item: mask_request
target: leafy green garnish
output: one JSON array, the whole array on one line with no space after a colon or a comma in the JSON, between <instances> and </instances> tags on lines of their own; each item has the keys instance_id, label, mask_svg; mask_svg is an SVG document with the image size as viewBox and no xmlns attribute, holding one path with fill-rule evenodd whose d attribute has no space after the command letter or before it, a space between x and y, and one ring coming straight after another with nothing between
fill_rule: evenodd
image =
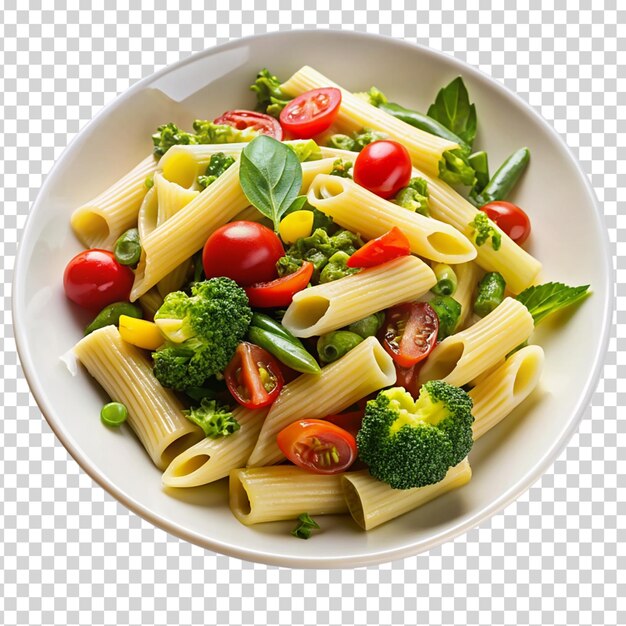
<instances>
[{"instance_id":1,"label":"leafy green garnish","mask_svg":"<svg viewBox=\"0 0 626 626\"><path fill-rule=\"evenodd\" d=\"M476 135L477 125L477 119L475 105L470 103L467 90L460 75L439 91L434 102L427 111L427 115L440 123L462 139L471 146Z\"/></svg>"},{"instance_id":2,"label":"leafy green garnish","mask_svg":"<svg viewBox=\"0 0 626 626\"><path fill-rule=\"evenodd\" d=\"M555 312L582 300L589 295L589 285L574 287L568 286L562 283L554 282L529 287L518 295L516 299L526 306L533 317L535 326L539 323L546 317Z\"/></svg>"},{"instance_id":3,"label":"leafy green garnish","mask_svg":"<svg viewBox=\"0 0 626 626\"><path fill-rule=\"evenodd\" d=\"M353 94L366 102L371 105L377 107L381 104L386 104L388 100L384 93L374 86L373 86L366 92L358 92Z\"/></svg>"},{"instance_id":4,"label":"leafy green garnish","mask_svg":"<svg viewBox=\"0 0 626 626\"><path fill-rule=\"evenodd\" d=\"M260 135L250 142L243 150L241 155L239 177L242 190L250 202L266 217L272 220L277 231L281 218L298 196L302 183L302 167L294 151L283 143L265 135Z\"/></svg>"},{"instance_id":5,"label":"leafy green garnish","mask_svg":"<svg viewBox=\"0 0 626 626\"><path fill-rule=\"evenodd\" d=\"M494 224L483 211L478 211L475 217L468 225L473 229L472 236L474 241L477 246L481 246L491 239L492 248L497 251L501 245L501 235L496 229Z\"/></svg>"},{"instance_id":6,"label":"leafy green garnish","mask_svg":"<svg viewBox=\"0 0 626 626\"><path fill-rule=\"evenodd\" d=\"M310 539L313 529L319 529L320 527L318 523L310 517L309 513L303 513L298 516L298 523L295 528L290 533L295 537L303 539Z\"/></svg>"},{"instance_id":7,"label":"leafy green garnish","mask_svg":"<svg viewBox=\"0 0 626 626\"><path fill-rule=\"evenodd\" d=\"M207 437L214 438L224 437L230 435L239 430L240 426L229 407L207 397L203 397L199 406L193 407L182 412L186 418L200 427Z\"/></svg>"},{"instance_id":8,"label":"leafy green garnish","mask_svg":"<svg viewBox=\"0 0 626 626\"><path fill-rule=\"evenodd\" d=\"M330 175L333 175L345 178L352 178L351 172L353 165L353 163L349 161L345 161L341 158L334 161L332 170L330 171Z\"/></svg>"},{"instance_id":9,"label":"leafy green garnish","mask_svg":"<svg viewBox=\"0 0 626 626\"><path fill-rule=\"evenodd\" d=\"M292 98L281 91L281 81L267 69L262 69L257 75L254 85L250 85L250 89L256 93L257 101L257 110L278 117L283 108Z\"/></svg>"},{"instance_id":10,"label":"leafy green garnish","mask_svg":"<svg viewBox=\"0 0 626 626\"><path fill-rule=\"evenodd\" d=\"M322 159L322 153L320 148L314 140L310 139L308 140L289 143L286 143L295 153L300 162L306 162L320 160Z\"/></svg>"},{"instance_id":11,"label":"leafy green garnish","mask_svg":"<svg viewBox=\"0 0 626 626\"><path fill-rule=\"evenodd\" d=\"M409 184L398 192L393 201L395 203L402 207L425 216L429 216L429 198L428 185L425 179L418 177L410 179Z\"/></svg>"},{"instance_id":12,"label":"leafy green garnish","mask_svg":"<svg viewBox=\"0 0 626 626\"><path fill-rule=\"evenodd\" d=\"M198 185L204 189L212 183L232 165L235 161L234 157L229 156L222 152L218 152L211 156L204 175L198 176Z\"/></svg>"},{"instance_id":13,"label":"leafy green garnish","mask_svg":"<svg viewBox=\"0 0 626 626\"><path fill-rule=\"evenodd\" d=\"M350 136L343 134L335 134L329 137L327 143L329 147L351 151L360 152L367 144L383 139L388 139L388 134L381 132L365 128L360 131L355 132Z\"/></svg>"},{"instance_id":14,"label":"leafy green garnish","mask_svg":"<svg viewBox=\"0 0 626 626\"><path fill-rule=\"evenodd\" d=\"M468 161L467 151L461 148L448 150L443 153L442 158L439 162L439 178L451 185L455 186L459 185L474 186L476 179L475 171Z\"/></svg>"},{"instance_id":15,"label":"leafy green garnish","mask_svg":"<svg viewBox=\"0 0 626 626\"><path fill-rule=\"evenodd\" d=\"M488 156L485 151L479 151L467 157L468 162L475 172L476 181L470 193L470 196L477 196L485 187L489 181L489 175Z\"/></svg>"}]
</instances>

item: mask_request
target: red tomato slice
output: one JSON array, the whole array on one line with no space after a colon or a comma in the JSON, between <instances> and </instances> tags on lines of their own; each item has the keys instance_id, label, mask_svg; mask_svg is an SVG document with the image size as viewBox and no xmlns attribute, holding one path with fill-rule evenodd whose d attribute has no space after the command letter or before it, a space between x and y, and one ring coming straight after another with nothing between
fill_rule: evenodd
<instances>
[{"instance_id":1,"label":"red tomato slice","mask_svg":"<svg viewBox=\"0 0 626 626\"><path fill-rule=\"evenodd\" d=\"M410 155L404 146L396 141L380 140L368 144L359 154L354 163L353 176L355 182L375 194L384 198L391 198L397 194L400 189L406 186L410 180L412 172L412 165Z\"/></svg>"},{"instance_id":2,"label":"red tomato slice","mask_svg":"<svg viewBox=\"0 0 626 626\"><path fill-rule=\"evenodd\" d=\"M63 280L66 296L80 306L93 311L99 311L106 306L115 302L128 300L134 280L134 273L129 267L121 265L115 258L114 254L106 250L96 249L89 249L79 253L71 259L65 269Z\"/></svg>"},{"instance_id":3,"label":"red tomato slice","mask_svg":"<svg viewBox=\"0 0 626 626\"><path fill-rule=\"evenodd\" d=\"M355 410L357 411L352 411L335 415L326 416L323 420L331 423L347 431L355 437L361 427L364 414L364 410Z\"/></svg>"},{"instance_id":4,"label":"red tomato slice","mask_svg":"<svg viewBox=\"0 0 626 626\"><path fill-rule=\"evenodd\" d=\"M214 124L224 124L232 126L240 130L251 128L261 134L267 135L279 140L283 140L283 131L281 125L274 117L258 112L247 110L229 110L214 120Z\"/></svg>"},{"instance_id":5,"label":"red tomato slice","mask_svg":"<svg viewBox=\"0 0 626 626\"><path fill-rule=\"evenodd\" d=\"M409 255L410 253L410 245L409 241L402 231L397 227L393 227L390 231L381 236L368 242L354 253L350 257L347 262L347 266L353 268L366 268L376 266L399 257Z\"/></svg>"},{"instance_id":6,"label":"red tomato slice","mask_svg":"<svg viewBox=\"0 0 626 626\"><path fill-rule=\"evenodd\" d=\"M279 394L284 384L281 368L275 358L262 348L247 342L242 342L238 347L234 356L226 368L224 374L227 386L232 395L238 403L245 407L253 409L263 407L272 403Z\"/></svg>"},{"instance_id":7,"label":"red tomato slice","mask_svg":"<svg viewBox=\"0 0 626 626\"><path fill-rule=\"evenodd\" d=\"M210 235L205 244L203 251L203 266L207 278L222 276L230 277L243 287L261 282L271 281L277 276L276 263L285 253L279 238L272 230L258 223L242 220L225 224Z\"/></svg>"},{"instance_id":8,"label":"red tomato slice","mask_svg":"<svg viewBox=\"0 0 626 626\"><path fill-rule=\"evenodd\" d=\"M307 286L312 276L314 269L313 264L307 261L295 272L267 283L257 283L244 289L252 306L262 308L281 307L288 306L291 302L294 294L303 289Z\"/></svg>"},{"instance_id":9,"label":"red tomato slice","mask_svg":"<svg viewBox=\"0 0 626 626\"><path fill-rule=\"evenodd\" d=\"M294 422L278 433L277 438L278 446L286 457L296 465L311 472L323 474L332 474L344 471L356 460L357 450L355 437L344 429L324 420L307 419Z\"/></svg>"},{"instance_id":10,"label":"red tomato slice","mask_svg":"<svg viewBox=\"0 0 626 626\"><path fill-rule=\"evenodd\" d=\"M340 89L332 87L315 89L304 93L290 101L282 110L280 116L280 122L284 130L296 138L310 138L325 131L331 126L338 114L342 98Z\"/></svg>"},{"instance_id":11,"label":"red tomato slice","mask_svg":"<svg viewBox=\"0 0 626 626\"><path fill-rule=\"evenodd\" d=\"M437 314L427 302L413 302L400 304L388 310L384 324L380 332L384 348L401 367L409 368L425 358L435 346L437 339L439 324Z\"/></svg>"},{"instance_id":12,"label":"red tomato slice","mask_svg":"<svg viewBox=\"0 0 626 626\"><path fill-rule=\"evenodd\" d=\"M515 242L519 245L523 244L531 233L531 224L528 215L518 206L512 203L504 201L493 201L482 206L480 210L486 213L489 218L494 222Z\"/></svg>"}]
</instances>

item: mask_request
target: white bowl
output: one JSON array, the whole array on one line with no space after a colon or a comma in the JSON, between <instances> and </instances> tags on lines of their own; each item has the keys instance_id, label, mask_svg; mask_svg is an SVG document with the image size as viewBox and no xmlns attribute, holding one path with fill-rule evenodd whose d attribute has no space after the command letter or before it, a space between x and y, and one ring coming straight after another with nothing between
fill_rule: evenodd
<instances>
[{"instance_id":1,"label":"white bowl","mask_svg":"<svg viewBox=\"0 0 626 626\"><path fill-rule=\"evenodd\" d=\"M13 307L17 343L23 367L36 400L54 432L85 471L118 500L159 527L201 546L237 557L270 564L303 567L352 567L382 562L419 553L452 538L493 515L524 492L556 458L574 432L598 379L608 340L613 284L607 235L589 183L558 134L523 101L485 75L455 59L402 41L360 34L332 31L295 31L243 39L204 51L139 82L105 109L76 138L54 166L35 202L19 250L15 274ZM543 279L592 285L593 295L558 326L547 321L539 328L533 341L545 347L546 364L541 387L520 409L478 442L470 456L474 474L471 483L409 514L365 534L346 516L320 519L324 530L305 542L289 535L292 523L268 524L247 528L229 513L226 481L174 494L161 488L161 475L128 429L117 431L102 427L98 416L105 396L85 371L73 378L59 359L81 336L86 320L64 297L61 277L67 261L81 248L68 225L72 211L120 177L151 150L150 136L158 124L174 121L186 129L194 118L212 118L230 108L253 107L254 96L247 88L260 68L267 67L284 79L306 63L353 91L376 85L393 100L424 112L439 88L461 73L477 108L480 127L476 144L488 150L492 168L516 148L526 145L531 149L531 164L513 199L530 214L534 231L528 249L544 263Z\"/></svg>"}]
</instances>

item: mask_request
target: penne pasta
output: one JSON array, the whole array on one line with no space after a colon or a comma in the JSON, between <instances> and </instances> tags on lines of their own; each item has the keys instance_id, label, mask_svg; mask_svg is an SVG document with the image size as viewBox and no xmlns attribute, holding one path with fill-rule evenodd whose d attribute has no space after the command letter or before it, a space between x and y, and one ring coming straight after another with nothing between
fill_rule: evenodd
<instances>
[{"instance_id":1,"label":"penne pasta","mask_svg":"<svg viewBox=\"0 0 626 626\"><path fill-rule=\"evenodd\" d=\"M283 318L282 324L297 337L308 337L325 334L359 320L371 314L400 303L414 300L428 291L436 282L434 274L429 266L415 256L404 256L329 283L321 284L296 293Z\"/></svg>"},{"instance_id":2,"label":"penne pasta","mask_svg":"<svg viewBox=\"0 0 626 626\"><path fill-rule=\"evenodd\" d=\"M470 241L456 229L446 224L403 208L374 194L351 180L335 176L319 175L312 182L307 196L309 203L328 215L340 226L359 233L368 240L381 236L396 226L402 231L409 241L412 253L435 261L449 263L463 263L476 258L476 250Z\"/></svg>"},{"instance_id":3,"label":"penne pasta","mask_svg":"<svg viewBox=\"0 0 626 626\"><path fill-rule=\"evenodd\" d=\"M279 431L300 418L320 418L342 411L358 400L374 392L395 382L396 374L392 359L384 350L375 337L369 337L338 360L322 368L321 374L304 374L285 386L270 410L262 426L260 434L247 462L247 466L261 466L274 464L285 459L276 442L276 436Z\"/></svg>"},{"instance_id":4,"label":"penne pasta","mask_svg":"<svg viewBox=\"0 0 626 626\"><path fill-rule=\"evenodd\" d=\"M142 351L122 340L116 326L110 325L86 335L73 349L76 356L112 399L125 405L128 411L128 422L156 466L163 469L183 450L197 442L202 436L200 429L184 417L181 405L171 390L164 389L154 375L150 363Z\"/></svg>"},{"instance_id":5,"label":"penne pasta","mask_svg":"<svg viewBox=\"0 0 626 626\"><path fill-rule=\"evenodd\" d=\"M155 158L151 155L139 163L136 167L101 194L74 211L71 218L71 225L78 238L86 248L97 248L112 249L117 239L127 230L136 224L139 208L148 190L146 179L156 171L156 163Z\"/></svg>"},{"instance_id":6,"label":"penne pasta","mask_svg":"<svg viewBox=\"0 0 626 626\"><path fill-rule=\"evenodd\" d=\"M406 147L415 166L436 175L443 152L458 147L456 144L420 130L399 120L369 104L336 84L309 66L304 66L287 81L281 85L281 90L292 96L297 96L313 89L327 87L338 87L342 93L342 99L335 125L342 132L351 132L368 128L386 133L390 138L400 142Z\"/></svg>"},{"instance_id":7,"label":"penne pasta","mask_svg":"<svg viewBox=\"0 0 626 626\"><path fill-rule=\"evenodd\" d=\"M293 466L280 465L265 467L252 467L235 469L230 472L229 497L231 511L240 522L246 525L275 521L297 519L304 511L313 516L344 513L348 510L341 483L342 474L315 474Z\"/></svg>"}]
</instances>

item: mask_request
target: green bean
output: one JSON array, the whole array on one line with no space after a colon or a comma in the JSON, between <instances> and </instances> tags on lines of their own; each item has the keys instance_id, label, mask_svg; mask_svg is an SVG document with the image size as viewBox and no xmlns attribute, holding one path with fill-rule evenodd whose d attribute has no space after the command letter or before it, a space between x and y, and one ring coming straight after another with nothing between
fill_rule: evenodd
<instances>
[{"instance_id":1,"label":"green bean","mask_svg":"<svg viewBox=\"0 0 626 626\"><path fill-rule=\"evenodd\" d=\"M483 317L491 312L503 301L506 287L505 281L502 275L497 272L491 272L486 274L479 283L477 289L477 293L473 307L476 314Z\"/></svg>"},{"instance_id":2,"label":"green bean","mask_svg":"<svg viewBox=\"0 0 626 626\"><path fill-rule=\"evenodd\" d=\"M143 315L141 308L136 305L126 302L117 302L109 305L102 309L94 319L85 329L84 335L87 335L94 331L109 325L113 325L117 326L121 315L142 319Z\"/></svg>"},{"instance_id":3,"label":"green bean","mask_svg":"<svg viewBox=\"0 0 626 626\"><path fill-rule=\"evenodd\" d=\"M445 296L437 296L428 303L433 308L439 319L439 324L438 341L441 341L454 332L458 323L461 313L461 304L451 297Z\"/></svg>"},{"instance_id":4,"label":"green bean","mask_svg":"<svg viewBox=\"0 0 626 626\"><path fill-rule=\"evenodd\" d=\"M395 103L381 103L379 108L394 117L404 122L421 130L458 144L462 148L469 152L469 147L464 141L451 131L437 121L425 115L414 110L407 109Z\"/></svg>"},{"instance_id":5,"label":"green bean","mask_svg":"<svg viewBox=\"0 0 626 626\"><path fill-rule=\"evenodd\" d=\"M384 323L385 313L381 311L368 316L358 321L354 322L347 327L347 330L360 336L364 339L371 336L375 336Z\"/></svg>"},{"instance_id":6,"label":"green bean","mask_svg":"<svg viewBox=\"0 0 626 626\"><path fill-rule=\"evenodd\" d=\"M110 427L117 427L126 421L128 414L128 410L124 404L117 402L110 402L101 409L101 421L106 425Z\"/></svg>"},{"instance_id":7,"label":"green bean","mask_svg":"<svg viewBox=\"0 0 626 626\"><path fill-rule=\"evenodd\" d=\"M296 345L300 347L303 347L299 339L298 339L281 324L268 315L257 312L253 312L251 323L250 325L267 331L274 334L282 336Z\"/></svg>"},{"instance_id":8,"label":"green bean","mask_svg":"<svg viewBox=\"0 0 626 626\"><path fill-rule=\"evenodd\" d=\"M439 263L432 268L437 280L436 285L431 290L434 294L441 296L452 296L456 292L457 286L457 278L453 269L448 264Z\"/></svg>"},{"instance_id":9,"label":"green bean","mask_svg":"<svg viewBox=\"0 0 626 626\"><path fill-rule=\"evenodd\" d=\"M506 199L528 165L530 154L528 148L521 148L509 156L502 164L481 192L480 197L483 204L493 201Z\"/></svg>"},{"instance_id":10,"label":"green bean","mask_svg":"<svg viewBox=\"0 0 626 626\"><path fill-rule=\"evenodd\" d=\"M135 228L131 228L122 234L117 240L114 247L114 254L117 261L122 265L133 266L138 263L141 255L141 247L138 230Z\"/></svg>"},{"instance_id":11,"label":"green bean","mask_svg":"<svg viewBox=\"0 0 626 626\"><path fill-rule=\"evenodd\" d=\"M488 157L486 151L479 151L472 154L468 157L468 161L472 168L475 170L476 182L472 190L475 193L480 193L489 182L489 176Z\"/></svg>"},{"instance_id":12,"label":"green bean","mask_svg":"<svg viewBox=\"0 0 626 626\"><path fill-rule=\"evenodd\" d=\"M269 352L284 364L298 372L312 374L319 374L321 370L319 365L314 358L304 347L299 341L297 344L282 335L277 334L262 328L251 326L248 331L248 336L251 342L263 348Z\"/></svg>"},{"instance_id":13,"label":"green bean","mask_svg":"<svg viewBox=\"0 0 626 626\"><path fill-rule=\"evenodd\" d=\"M326 334L319 337L317 344L317 349L321 362L328 363L335 361L343 356L363 341L362 337L354 332L339 330Z\"/></svg>"}]
</instances>

